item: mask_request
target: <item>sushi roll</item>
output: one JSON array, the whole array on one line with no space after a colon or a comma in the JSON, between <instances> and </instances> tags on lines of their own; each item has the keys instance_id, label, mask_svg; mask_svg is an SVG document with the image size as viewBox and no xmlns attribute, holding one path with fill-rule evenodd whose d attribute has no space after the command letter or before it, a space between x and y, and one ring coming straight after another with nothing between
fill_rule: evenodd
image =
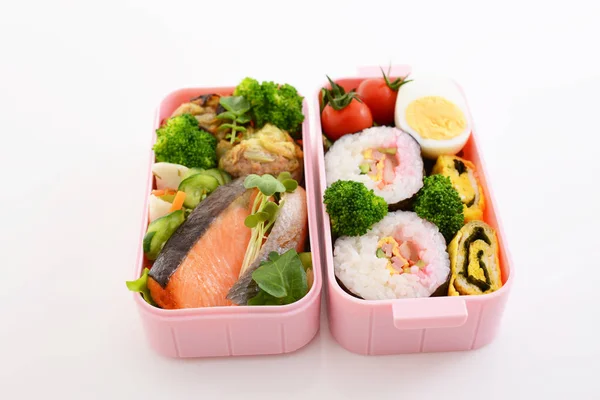
<instances>
[{"instance_id":1,"label":"sushi roll","mask_svg":"<svg viewBox=\"0 0 600 400\"><path fill-rule=\"evenodd\" d=\"M473 163L463 158L455 156L439 156L432 170L432 174L440 174L449 177L453 186L459 194L463 204L465 220L467 222L474 220L482 220L485 207L485 202L483 192L476 175L475 167Z\"/></svg>"},{"instance_id":2,"label":"sushi roll","mask_svg":"<svg viewBox=\"0 0 600 400\"><path fill-rule=\"evenodd\" d=\"M451 264L451 276L447 295L453 296L466 295L479 295L493 292L502 287L501 272L498 253L498 245L495 231L483 221L471 221L462 227L448 246Z\"/></svg>"},{"instance_id":3,"label":"sushi roll","mask_svg":"<svg viewBox=\"0 0 600 400\"><path fill-rule=\"evenodd\" d=\"M429 297L441 286L447 283L450 271L450 262L444 238L435 225L417 216L413 211L396 211L390 213L375 225L364 236L344 236L337 239L334 246L334 268L336 277L348 291L365 300L374 300Z\"/></svg>"},{"instance_id":4,"label":"sushi roll","mask_svg":"<svg viewBox=\"0 0 600 400\"><path fill-rule=\"evenodd\" d=\"M424 170L419 145L411 136L394 127L372 127L355 134L344 135L333 144L325 156L325 165L327 181L327 187L339 180L350 180L363 183L367 188L372 190L389 204L396 204L413 196L423 185L423 178Z\"/></svg>"}]
</instances>

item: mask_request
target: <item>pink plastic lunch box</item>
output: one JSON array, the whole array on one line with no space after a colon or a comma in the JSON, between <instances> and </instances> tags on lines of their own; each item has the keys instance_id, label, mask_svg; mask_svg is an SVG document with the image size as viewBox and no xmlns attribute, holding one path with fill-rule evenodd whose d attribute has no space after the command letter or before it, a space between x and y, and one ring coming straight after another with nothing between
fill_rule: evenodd
<instances>
[{"instance_id":1,"label":"pink plastic lunch box","mask_svg":"<svg viewBox=\"0 0 600 400\"><path fill-rule=\"evenodd\" d=\"M497 232L499 247L499 256L503 277L503 287L494 293L478 296L437 297L378 301L367 301L350 296L337 283L334 273L330 221L322 202L326 184L324 165L324 151L322 146L315 147L319 188L315 192L321 230L323 265L325 269L328 313L330 331L339 344L349 351L365 355L383 355L422 352L439 352L473 350L489 344L496 336L514 277L514 273L499 219L495 211L495 202L486 181L485 166L479 154L476 135L474 130L463 151L465 157L475 164L486 201L484 220ZM368 77L381 77L381 70L377 67L360 68L358 77L335 80L348 91ZM402 65L391 68L392 77L404 76L412 71L409 66ZM320 119L317 113L314 138L322 134ZM314 97L314 111L319 112L319 91ZM327 83L322 87L331 87Z\"/></svg>"},{"instance_id":2,"label":"pink plastic lunch box","mask_svg":"<svg viewBox=\"0 0 600 400\"><path fill-rule=\"evenodd\" d=\"M295 303L282 306L238 306L169 310L160 309L147 304L139 293L133 294L149 343L160 354L170 357L206 357L277 354L292 352L301 348L311 341L319 329L322 280L320 247L318 237L317 213L314 202L317 174L314 170L315 163L312 141L309 131L308 107L305 99L303 106L305 119L303 129L304 166L309 218L308 223L314 275L314 283L307 295ZM155 131L163 119L169 116L182 103L202 94L215 93L230 95L234 87L225 88L188 88L175 91L164 98L157 109L152 138L152 146L156 139ZM154 179L151 171L154 155L151 150L147 181L143 219L138 246L138 253L134 276L138 278L147 264L142 249L142 241L148 225L148 198L154 186Z\"/></svg>"}]
</instances>

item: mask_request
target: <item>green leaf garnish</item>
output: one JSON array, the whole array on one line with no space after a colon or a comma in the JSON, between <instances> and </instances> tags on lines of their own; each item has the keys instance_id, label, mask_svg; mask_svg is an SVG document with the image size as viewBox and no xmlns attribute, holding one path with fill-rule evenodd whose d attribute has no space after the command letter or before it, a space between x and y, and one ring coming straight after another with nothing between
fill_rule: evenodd
<instances>
[{"instance_id":1,"label":"green leaf garnish","mask_svg":"<svg viewBox=\"0 0 600 400\"><path fill-rule=\"evenodd\" d=\"M262 221L270 220L273 220L279 210L279 206L275 203L271 201L268 201L262 210L262 213L266 214L267 218Z\"/></svg>"},{"instance_id":2,"label":"green leaf garnish","mask_svg":"<svg viewBox=\"0 0 600 400\"><path fill-rule=\"evenodd\" d=\"M289 179L292 179L291 173L288 171L283 171L278 175L277 179L282 182Z\"/></svg>"},{"instance_id":3,"label":"green leaf garnish","mask_svg":"<svg viewBox=\"0 0 600 400\"><path fill-rule=\"evenodd\" d=\"M244 273L252 262L256 259L260 250L265 236L274 224L281 206L281 193L294 191L298 185L296 181L290 178L291 176L288 172L279 174L278 179L268 173L261 176L255 174L251 174L246 177L244 181L244 185L246 189L258 188L259 192L254 201L252 208L252 214L245 218L245 224L248 228L252 229L251 236L240 271L240 275ZM268 199L272 196L279 204Z\"/></svg>"},{"instance_id":4,"label":"green leaf garnish","mask_svg":"<svg viewBox=\"0 0 600 400\"><path fill-rule=\"evenodd\" d=\"M220 103L227 111L217 115L217 119L222 120L228 120L232 122L220 125L218 129L221 130L231 129L231 135L227 136L230 140L230 144L234 144L237 139L235 132L246 132L246 128L240 125L248 123L252 120L248 114L251 107L249 102L242 96L225 96L220 98Z\"/></svg>"},{"instance_id":5,"label":"green leaf garnish","mask_svg":"<svg viewBox=\"0 0 600 400\"><path fill-rule=\"evenodd\" d=\"M144 300L149 304L153 306L157 306L153 300L151 296L150 292L147 286L147 284L149 269L145 267L142 276L136 280L132 281L126 281L126 285L129 290L135 292L141 293Z\"/></svg>"},{"instance_id":6,"label":"green leaf garnish","mask_svg":"<svg viewBox=\"0 0 600 400\"><path fill-rule=\"evenodd\" d=\"M288 179L283 182L284 187L285 185L286 191L290 193L295 191L298 186L298 182L292 179Z\"/></svg>"},{"instance_id":7,"label":"green leaf garnish","mask_svg":"<svg viewBox=\"0 0 600 400\"><path fill-rule=\"evenodd\" d=\"M298 187L298 183L292 178L291 173L287 171L283 171L278 175L277 180L279 180L285 187L287 192L292 192Z\"/></svg>"},{"instance_id":8,"label":"green leaf garnish","mask_svg":"<svg viewBox=\"0 0 600 400\"><path fill-rule=\"evenodd\" d=\"M291 249L280 255L270 253L269 260L264 263L252 273L252 277L262 291L248 303L254 305L262 305L273 304L273 297L279 300L278 304L290 304L304 297L308 291L308 287L306 273L298 253L293 249Z\"/></svg>"},{"instance_id":9,"label":"green leaf garnish","mask_svg":"<svg viewBox=\"0 0 600 400\"><path fill-rule=\"evenodd\" d=\"M249 299L247 303L249 305L282 305L282 303L281 299L279 299L269 294L264 291L260 290L258 294L254 297Z\"/></svg>"},{"instance_id":10,"label":"green leaf garnish","mask_svg":"<svg viewBox=\"0 0 600 400\"><path fill-rule=\"evenodd\" d=\"M245 226L252 229L253 228L257 226L259 222L258 217L254 214L252 214L246 217L244 222Z\"/></svg>"},{"instance_id":11,"label":"green leaf garnish","mask_svg":"<svg viewBox=\"0 0 600 400\"><path fill-rule=\"evenodd\" d=\"M251 120L250 116L246 115L242 115L237 118L237 122L243 124L250 122Z\"/></svg>"},{"instance_id":12,"label":"green leaf garnish","mask_svg":"<svg viewBox=\"0 0 600 400\"><path fill-rule=\"evenodd\" d=\"M261 176L254 174L252 174L247 176L244 182L245 189L258 188L265 196L271 196L277 192L286 192L286 187L282 183L269 174L265 174Z\"/></svg>"},{"instance_id":13,"label":"green leaf garnish","mask_svg":"<svg viewBox=\"0 0 600 400\"><path fill-rule=\"evenodd\" d=\"M230 129L234 127L235 127L235 125L228 123L224 123L226 124L221 124L218 129L221 130L228 129L228 128Z\"/></svg>"},{"instance_id":14,"label":"green leaf garnish","mask_svg":"<svg viewBox=\"0 0 600 400\"><path fill-rule=\"evenodd\" d=\"M236 114L231 111L226 111L216 116L217 119L228 119L232 120L236 118Z\"/></svg>"},{"instance_id":15,"label":"green leaf garnish","mask_svg":"<svg viewBox=\"0 0 600 400\"><path fill-rule=\"evenodd\" d=\"M220 104L227 110L238 115L240 115L250 110L250 103L242 96L225 96L220 98Z\"/></svg>"}]
</instances>

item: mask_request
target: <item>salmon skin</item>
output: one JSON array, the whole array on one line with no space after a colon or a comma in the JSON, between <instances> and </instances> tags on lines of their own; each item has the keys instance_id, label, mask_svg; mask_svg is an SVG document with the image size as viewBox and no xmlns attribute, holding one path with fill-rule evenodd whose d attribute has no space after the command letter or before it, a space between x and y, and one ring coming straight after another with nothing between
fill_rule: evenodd
<instances>
[{"instance_id":1,"label":"salmon skin","mask_svg":"<svg viewBox=\"0 0 600 400\"><path fill-rule=\"evenodd\" d=\"M183 224L179 227L166 243L149 272L148 285L153 300L162 308L173 309L233 305L226 297L228 291L238 278L240 269L251 234L251 230L244 225L244 220L251 212L250 197L251 192L245 189L243 179L237 179L227 184L220 186L194 209Z\"/></svg>"},{"instance_id":2,"label":"salmon skin","mask_svg":"<svg viewBox=\"0 0 600 400\"><path fill-rule=\"evenodd\" d=\"M303 252L307 235L307 228L308 220L307 216L306 193L302 187L298 186L294 192L284 194L282 197L283 204L275 222L255 261L250 265L240 278L229 291L227 295L227 299L238 305L246 305L249 299L255 296L259 291L257 284L252 278L252 272L256 270L262 262L267 260L270 253L274 251L280 255L293 248L298 252Z\"/></svg>"}]
</instances>

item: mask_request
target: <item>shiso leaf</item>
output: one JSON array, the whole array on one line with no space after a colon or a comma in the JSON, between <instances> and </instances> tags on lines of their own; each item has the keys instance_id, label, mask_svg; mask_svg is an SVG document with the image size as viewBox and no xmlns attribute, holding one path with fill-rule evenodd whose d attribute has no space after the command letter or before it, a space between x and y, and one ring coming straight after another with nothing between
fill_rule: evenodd
<instances>
[{"instance_id":1,"label":"shiso leaf","mask_svg":"<svg viewBox=\"0 0 600 400\"><path fill-rule=\"evenodd\" d=\"M299 255L294 249L291 249L280 255L275 252L271 252L268 261L262 263L252 274L252 278L258 285L261 291L255 297L250 300L248 304L255 305L262 305L274 304L274 299L278 300L277 304L290 304L304 297L308 291L307 276L303 265Z\"/></svg>"}]
</instances>

